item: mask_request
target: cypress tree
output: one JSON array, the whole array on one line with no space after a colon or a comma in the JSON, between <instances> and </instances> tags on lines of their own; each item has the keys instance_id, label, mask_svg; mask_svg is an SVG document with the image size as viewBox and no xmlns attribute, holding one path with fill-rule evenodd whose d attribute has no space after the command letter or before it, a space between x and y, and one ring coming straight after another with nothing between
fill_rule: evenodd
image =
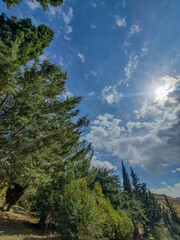
<instances>
[{"instance_id":1,"label":"cypress tree","mask_svg":"<svg viewBox=\"0 0 180 240\"><path fill-rule=\"evenodd\" d=\"M126 171L123 161L122 162L122 169L123 183L123 187L124 191L128 191L126 192L131 193L131 186L128 173Z\"/></svg>"}]
</instances>

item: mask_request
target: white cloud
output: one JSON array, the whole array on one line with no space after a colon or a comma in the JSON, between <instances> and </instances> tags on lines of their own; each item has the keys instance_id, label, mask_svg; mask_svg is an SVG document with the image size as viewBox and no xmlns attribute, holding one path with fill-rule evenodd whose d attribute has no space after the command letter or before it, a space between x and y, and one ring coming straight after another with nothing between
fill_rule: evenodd
<instances>
[{"instance_id":1,"label":"white cloud","mask_svg":"<svg viewBox=\"0 0 180 240\"><path fill-rule=\"evenodd\" d=\"M83 54L79 53L77 55L83 63L85 62L85 58Z\"/></svg>"},{"instance_id":2,"label":"white cloud","mask_svg":"<svg viewBox=\"0 0 180 240\"><path fill-rule=\"evenodd\" d=\"M107 113L103 115L99 115L95 121L91 123L91 130L86 139L91 142L95 149L106 151L113 156L117 156L119 160L123 159L128 161L132 164L135 164L151 172L159 172L166 166L176 165L180 163L180 149L179 145L180 139L180 99L179 92L177 91L172 93L162 105L154 101L153 97L146 100L147 101L142 102L142 106L134 112L134 118L129 122L123 122L122 119L118 118L113 115ZM111 105L116 99L113 94L113 87L108 85L102 92L104 99ZM160 80L167 82L176 88L179 88L180 82L180 77L174 78L166 76ZM180 169L177 168L178 172Z\"/></svg>"},{"instance_id":3,"label":"white cloud","mask_svg":"<svg viewBox=\"0 0 180 240\"><path fill-rule=\"evenodd\" d=\"M123 96L121 92L120 94L117 89L117 85L113 86L108 86L104 87L104 88L101 93L103 101L107 101L108 104L111 104L119 102L119 101L122 97Z\"/></svg>"},{"instance_id":4,"label":"white cloud","mask_svg":"<svg viewBox=\"0 0 180 240\"><path fill-rule=\"evenodd\" d=\"M67 24L68 25L71 21L73 17L73 9L70 7L67 14L63 12L63 19L66 25Z\"/></svg>"},{"instance_id":5,"label":"white cloud","mask_svg":"<svg viewBox=\"0 0 180 240\"><path fill-rule=\"evenodd\" d=\"M64 38L65 40L70 41L71 41L71 38L69 36L65 35Z\"/></svg>"},{"instance_id":6,"label":"white cloud","mask_svg":"<svg viewBox=\"0 0 180 240\"><path fill-rule=\"evenodd\" d=\"M127 78L130 78L132 74L137 67L139 62L138 56L136 54L132 53L131 54L129 58L129 60L127 64L124 68L125 74Z\"/></svg>"},{"instance_id":7,"label":"white cloud","mask_svg":"<svg viewBox=\"0 0 180 240\"><path fill-rule=\"evenodd\" d=\"M175 168L177 169L170 171L173 173L180 172L180 168Z\"/></svg>"},{"instance_id":8,"label":"white cloud","mask_svg":"<svg viewBox=\"0 0 180 240\"><path fill-rule=\"evenodd\" d=\"M115 21L115 26L120 27L125 27L126 26L126 22L125 17L120 17L119 15L115 15L114 17Z\"/></svg>"},{"instance_id":9,"label":"white cloud","mask_svg":"<svg viewBox=\"0 0 180 240\"><path fill-rule=\"evenodd\" d=\"M112 169L116 170L117 167L111 164L111 163L107 161L103 161L97 160L97 157L95 156L94 155L91 162L91 166L98 168L105 168Z\"/></svg>"},{"instance_id":10,"label":"white cloud","mask_svg":"<svg viewBox=\"0 0 180 240\"><path fill-rule=\"evenodd\" d=\"M172 186L168 186L165 188L155 189L151 189L151 192L159 194L164 194L168 196L174 197L175 198L180 197L180 183L177 183Z\"/></svg>"},{"instance_id":11,"label":"white cloud","mask_svg":"<svg viewBox=\"0 0 180 240\"><path fill-rule=\"evenodd\" d=\"M91 6L94 8L96 8L96 3L95 2L91 2Z\"/></svg>"},{"instance_id":12,"label":"white cloud","mask_svg":"<svg viewBox=\"0 0 180 240\"><path fill-rule=\"evenodd\" d=\"M90 25L90 29L96 29L96 25L92 24Z\"/></svg>"},{"instance_id":13,"label":"white cloud","mask_svg":"<svg viewBox=\"0 0 180 240\"><path fill-rule=\"evenodd\" d=\"M167 183L164 181L161 182L162 185L166 185Z\"/></svg>"},{"instance_id":14,"label":"white cloud","mask_svg":"<svg viewBox=\"0 0 180 240\"><path fill-rule=\"evenodd\" d=\"M66 27L66 34L70 34L73 30L72 26L68 25Z\"/></svg>"},{"instance_id":15,"label":"white cloud","mask_svg":"<svg viewBox=\"0 0 180 240\"><path fill-rule=\"evenodd\" d=\"M26 3L30 8L30 9L34 11L35 10L40 7L40 6L39 2L35 1L37 0L29 1L30 0L26 1Z\"/></svg>"},{"instance_id":16,"label":"white cloud","mask_svg":"<svg viewBox=\"0 0 180 240\"><path fill-rule=\"evenodd\" d=\"M95 92L93 91L91 92L89 92L88 95L90 96L94 96Z\"/></svg>"},{"instance_id":17,"label":"white cloud","mask_svg":"<svg viewBox=\"0 0 180 240\"><path fill-rule=\"evenodd\" d=\"M90 73L94 76L96 77L97 76L97 72L92 70L90 70Z\"/></svg>"},{"instance_id":18,"label":"white cloud","mask_svg":"<svg viewBox=\"0 0 180 240\"><path fill-rule=\"evenodd\" d=\"M53 16L55 16L56 12L56 8L52 6L49 5L48 8L49 12L50 10L50 15Z\"/></svg>"},{"instance_id":19,"label":"white cloud","mask_svg":"<svg viewBox=\"0 0 180 240\"><path fill-rule=\"evenodd\" d=\"M132 25L128 33L129 36L131 36L135 34L136 33L140 32L141 30L141 29L138 25L134 24L136 25Z\"/></svg>"},{"instance_id":20,"label":"white cloud","mask_svg":"<svg viewBox=\"0 0 180 240\"><path fill-rule=\"evenodd\" d=\"M141 57L145 57L143 56L147 55L148 51L149 50L147 46L147 42L146 41L141 49Z\"/></svg>"},{"instance_id":21,"label":"white cloud","mask_svg":"<svg viewBox=\"0 0 180 240\"><path fill-rule=\"evenodd\" d=\"M73 29L72 30L72 26L70 26L70 22L72 21L73 17L73 9L70 7L68 10L67 15L64 11L62 14L63 19L65 24L66 31L66 35L67 34L71 33Z\"/></svg>"}]
</instances>

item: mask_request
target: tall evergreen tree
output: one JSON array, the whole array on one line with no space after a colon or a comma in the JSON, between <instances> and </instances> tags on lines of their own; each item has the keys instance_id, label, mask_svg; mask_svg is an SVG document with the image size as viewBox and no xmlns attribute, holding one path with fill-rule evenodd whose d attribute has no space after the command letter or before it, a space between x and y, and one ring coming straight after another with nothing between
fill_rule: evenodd
<instances>
[{"instance_id":1,"label":"tall evergreen tree","mask_svg":"<svg viewBox=\"0 0 180 240\"><path fill-rule=\"evenodd\" d=\"M133 191L137 199L138 198L139 198L141 186L143 185L139 184L139 177L138 179L136 172L135 174L132 168L133 167L130 167L131 173L130 175L132 179Z\"/></svg>"},{"instance_id":2,"label":"tall evergreen tree","mask_svg":"<svg viewBox=\"0 0 180 240\"><path fill-rule=\"evenodd\" d=\"M81 102L81 97L76 97L64 98L63 95L65 92L65 82L67 77L66 73L62 72L61 67L51 64L47 60L41 64L35 62L32 67L26 67L23 72L19 71L13 77L14 86L6 102L2 107L0 113L0 168L0 178L8 182L10 188L14 189L14 197L12 197L12 191L8 191L14 204L16 197L20 189L15 186L17 185L24 190L30 184L45 184L50 181L55 175L60 174L66 170L71 169L76 160L80 158L83 163L82 155L90 150L90 147L85 147L84 143L80 146L79 140L82 133L81 127L87 126L88 122L85 117L77 118L79 111L76 107ZM82 166L77 165L76 171ZM5 95L2 93L1 98ZM8 199L7 203L11 204Z\"/></svg>"},{"instance_id":3,"label":"tall evergreen tree","mask_svg":"<svg viewBox=\"0 0 180 240\"><path fill-rule=\"evenodd\" d=\"M114 169L102 168L97 168L96 171L96 175L93 182L91 184L91 188L93 188L95 182L99 182L101 186L102 190L102 192L105 196L109 198L111 203L114 207L118 207L117 206L119 202L118 199L118 195L120 191L121 187L120 182L118 175L115 174L115 170Z\"/></svg>"},{"instance_id":4,"label":"tall evergreen tree","mask_svg":"<svg viewBox=\"0 0 180 240\"><path fill-rule=\"evenodd\" d=\"M131 193L131 184L129 178L129 176L125 168L123 161L122 162L122 169L123 183L123 187L124 191L128 191L126 192Z\"/></svg>"}]
</instances>

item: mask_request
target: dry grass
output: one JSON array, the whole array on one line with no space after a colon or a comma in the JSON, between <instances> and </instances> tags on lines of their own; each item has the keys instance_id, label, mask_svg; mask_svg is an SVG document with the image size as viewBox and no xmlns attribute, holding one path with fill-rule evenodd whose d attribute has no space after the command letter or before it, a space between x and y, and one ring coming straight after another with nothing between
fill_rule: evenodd
<instances>
[{"instance_id":1,"label":"dry grass","mask_svg":"<svg viewBox=\"0 0 180 240\"><path fill-rule=\"evenodd\" d=\"M60 237L52 236L45 237L43 236L41 231L37 228L37 220L29 216L29 214L24 211L21 207L15 206L8 212L0 212L0 240L36 240L40 239L49 240L60 240Z\"/></svg>"}]
</instances>

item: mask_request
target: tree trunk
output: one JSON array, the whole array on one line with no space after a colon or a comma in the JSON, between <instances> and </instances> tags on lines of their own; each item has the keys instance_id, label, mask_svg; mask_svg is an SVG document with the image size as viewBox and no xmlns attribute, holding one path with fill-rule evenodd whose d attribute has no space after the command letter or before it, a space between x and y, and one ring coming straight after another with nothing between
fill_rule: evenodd
<instances>
[{"instance_id":1,"label":"tree trunk","mask_svg":"<svg viewBox=\"0 0 180 240\"><path fill-rule=\"evenodd\" d=\"M134 226L133 240L135 240L139 239L139 235L140 237L139 232L139 231L138 227L136 227Z\"/></svg>"},{"instance_id":2,"label":"tree trunk","mask_svg":"<svg viewBox=\"0 0 180 240\"><path fill-rule=\"evenodd\" d=\"M147 226L143 224L144 234L143 235L144 237L148 237L149 233L148 235L148 227Z\"/></svg>"},{"instance_id":3,"label":"tree trunk","mask_svg":"<svg viewBox=\"0 0 180 240\"><path fill-rule=\"evenodd\" d=\"M8 206L6 210L7 211L9 211L12 206L15 205L20 198L24 193L26 188L27 188L27 186L23 187L18 184L14 183L12 184L13 188L9 187L8 187L6 195L5 205L8 204Z\"/></svg>"},{"instance_id":4,"label":"tree trunk","mask_svg":"<svg viewBox=\"0 0 180 240\"><path fill-rule=\"evenodd\" d=\"M52 219L52 207L50 207L46 216L45 224L43 232L44 235L48 235L51 234L52 224L53 226Z\"/></svg>"}]
</instances>

